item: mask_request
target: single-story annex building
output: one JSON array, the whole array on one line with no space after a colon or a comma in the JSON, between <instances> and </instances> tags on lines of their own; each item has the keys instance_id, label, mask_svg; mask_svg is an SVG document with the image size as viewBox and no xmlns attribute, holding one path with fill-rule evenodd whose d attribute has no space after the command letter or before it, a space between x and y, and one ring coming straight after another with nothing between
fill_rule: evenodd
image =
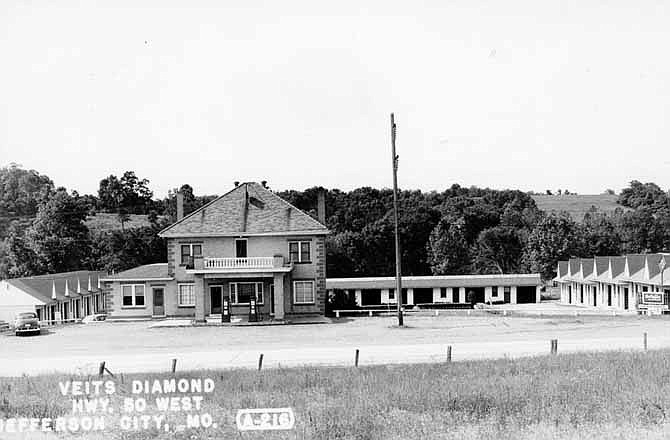
<instances>
[{"instance_id":1,"label":"single-story annex building","mask_svg":"<svg viewBox=\"0 0 670 440\"><path fill-rule=\"evenodd\" d=\"M559 261L557 268L557 276L552 280L560 286L561 303L616 310L661 313L670 313L670 253L656 253L654 254L632 254L621 256L597 256L590 258L573 258L567 261Z\"/></svg>"},{"instance_id":2,"label":"single-story annex building","mask_svg":"<svg viewBox=\"0 0 670 440\"><path fill-rule=\"evenodd\" d=\"M0 280L0 321L12 322L18 313L27 312L35 312L42 323L49 324L75 321L88 315L105 312L105 301L104 286L100 281L107 273L95 271L74 271L69 272Z\"/></svg>"},{"instance_id":3,"label":"single-story annex building","mask_svg":"<svg viewBox=\"0 0 670 440\"><path fill-rule=\"evenodd\" d=\"M466 304L469 296L474 296L474 302L483 303L493 302L514 304L540 302L541 279L539 274L502 274L498 275L460 275L438 276L402 276L402 304L410 306L437 304ZM397 304L397 297L395 293L395 277L363 277L361 278L330 278L326 280L326 290L331 294L338 290L354 294L357 306L376 306Z\"/></svg>"}]
</instances>

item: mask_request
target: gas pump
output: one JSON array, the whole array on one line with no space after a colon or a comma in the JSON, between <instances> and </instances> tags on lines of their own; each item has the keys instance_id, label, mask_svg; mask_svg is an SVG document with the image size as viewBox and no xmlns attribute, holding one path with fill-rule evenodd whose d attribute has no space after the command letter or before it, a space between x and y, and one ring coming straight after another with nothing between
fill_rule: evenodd
<instances>
[{"instance_id":1,"label":"gas pump","mask_svg":"<svg viewBox=\"0 0 670 440\"><path fill-rule=\"evenodd\" d=\"M221 322L224 323L229 322L231 321L230 312L230 303L228 297L223 296L222 305Z\"/></svg>"},{"instance_id":2,"label":"gas pump","mask_svg":"<svg viewBox=\"0 0 670 440\"><path fill-rule=\"evenodd\" d=\"M258 314L256 298L252 297L249 302L249 322L258 322Z\"/></svg>"}]
</instances>

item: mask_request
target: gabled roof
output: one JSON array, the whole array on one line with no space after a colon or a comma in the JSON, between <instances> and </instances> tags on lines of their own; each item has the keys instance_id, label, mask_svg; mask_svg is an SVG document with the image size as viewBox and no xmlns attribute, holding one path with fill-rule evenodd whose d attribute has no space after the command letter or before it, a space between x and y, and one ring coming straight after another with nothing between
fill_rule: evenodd
<instances>
[{"instance_id":1,"label":"gabled roof","mask_svg":"<svg viewBox=\"0 0 670 440\"><path fill-rule=\"evenodd\" d=\"M594 256L594 264L596 278L604 274L608 271L609 265L609 257L596 256L595 258Z\"/></svg>"},{"instance_id":2,"label":"gabled roof","mask_svg":"<svg viewBox=\"0 0 670 440\"><path fill-rule=\"evenodd\" d=\"M568 262L566 261L560 261L558 262L557 271L557 276L553 280L557 281L561 280L567 276L568 268Z\"/></svg>"},{"instance_id":3,"label":"gabled roof","mask_svg":"<svg viewBox=\"0 0 670 440\"><path fill-rule=\"evenodd\" d=\"M105 272L93 271L75 271L69 272L10 279L5 281L23 291L27 294L45 303L50 303L59 300L75 299L87 294L99 292L98 285L98 279L105 276ZM91 284L91 291L88 290L89 282L89 277ZM56 294L56 300L53 299L54 289ZM77 293L78 284L80 287L80 294ZM67 286L68 297L65 295Z\"/></svg>"},{"instance_id":4,"label":"gabled roof","mask_svg":"<svg viewBox=\"0 0 670 440\"><path fill-rule=\"evenodd\" d=\"M645 265L646 261L646 254L630 254L625 256L628 270L627 278L631 280L637 280L642 281L645 279L644 274Z\"/></svg>"},{"instance_id":5,"label":"gabled roof","mask_svg":"<svg viewBox=\"0 0 670 440\"><path fill-rule=\"evenodd\" d=\"M661 280L663 286L670 286L670 254L661 254L656 262L657 267L656 274L650 279L650 284L661 285ZM665 267L663 271L663 276L661 276L659 264L662 258L665 263Z\"/></svg>"},{"instance_id":6,"label":"gabled roof","mask_svg":"<svg viewBox=\"0 0 670 440\"><path fill-rule=\"evenodd\" d=\"M579 276L580 268L580 259L578 258L571 258L568 262L568 275L570 278L574 278Z\"/></svg>"},{"instance_id":7,"label":"gabled roof","mask_svg":"<svg viewBox=\"0 0 670 440\"><path fill-rule=\"evenodd\" d=\"M618 256L614 257L610 257L611 269L610 277L615 278L619 277L620 275L624 274L625 266L626 262L626 258L622 256Z\"/></svg>"},{"instance_id":8,"label":"gabled roof","mask_svg":"<svg viewBox=\"0 0 670 440\"><path fill-rule=\"evenodd\" d=\"M168 263L156 263L154 264L143 265L102 278L102 281L121 281L125 280L130 281L157 280L172 280L173 278L168 275Z\"/></svg>"},{"instance_id":9,"label":"gabled roof","mask_svg":"<svg viewBox=\"0 0 670 440\"><path fill-rule=\"evenodd\" d=\"M593 277L594 267L594 260L589 258L590 259L581 259L581 263L580 264L581 268L581 272L584 279L589 279Z\"/></svg>"},{"instance_id":10,"label":"gabled roof","mask_svg":"<svg viewBox=\"0 0 670 440\"><path fill-rule=\"evenodd\" d=\"M328 230L326 226L281 198L258 183L248 182L242 184L161 231L158 236L168 238L255 235L316 234L327 234Z\"/></svg>"},{"instance_id":11,"label":"gabled roof","mask_svg":"<svg viewBox=\"0 0 670 440\"><path fill-rule=\"evenodd\" d=\"M670 286L670 254L661 253L659 254L631 254L623 256L598 256L588 259L573 258L568 261L559 261L555 281L566 282L570 281L585 282L595 281L607 283L620 283L633 282L660 285L662 280L664 286ZM661 260L665 261L666 267L661 278L659 264Z\"/></svg>"}]
</instances>

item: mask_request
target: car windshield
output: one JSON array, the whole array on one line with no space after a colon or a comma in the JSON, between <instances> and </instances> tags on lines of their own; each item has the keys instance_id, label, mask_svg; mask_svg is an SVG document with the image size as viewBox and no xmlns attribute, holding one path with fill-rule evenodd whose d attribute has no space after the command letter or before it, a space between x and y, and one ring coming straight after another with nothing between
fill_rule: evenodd
<instances>
[{"instance_id":1,"label":"car windshield","mask_svg":"<svg viewBox=\"0 0 670 440\"><path fill-rule=\"evenodd\" d=\"M34 313L29 312L27 313L22 313L18 314L18 319L25 319L36 318L36 314Z\"/></svg>"}]
</instances>

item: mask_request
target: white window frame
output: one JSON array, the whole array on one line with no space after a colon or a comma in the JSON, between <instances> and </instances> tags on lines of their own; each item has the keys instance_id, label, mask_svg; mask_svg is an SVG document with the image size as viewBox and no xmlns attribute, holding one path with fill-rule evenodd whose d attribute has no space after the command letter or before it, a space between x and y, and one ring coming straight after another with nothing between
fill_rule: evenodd
<instances>
[{"instance_id":1,"label":"white window frame","mask_svg":"<svg viewBox=\"0 0 670 440\"><path fill-rule=\"evenodd\" d=\"M181 260L183 259L182 248L184 246L189 246L189 255L192 259L194 257L193 250L193 246L200 246L200 250L201 250L200 256L204 255L203 254L203 247L202 243L178 243L179 247L180 263L180 265L184 265L188 263L185 262Z\"/></svg>"},{"instance_id":2,"label":"white window frame","mask_svg":"<svg viewBox=\"0 0 670 440\"><path fill-rule=\"evenodd\" d=\"M195 307L196 300L195 283L179 283L177 287L177 293L178 307ZM186 304L182 303L181 290L182 286L191 286L193 290L193 303L191 304Z\"/></svg>"},{"instance_id":3,"label":"white window frame","mask_svg":"<svg viewBox=\"0 0 670 440\"><path fill-rule=\"evenodd\" d=\"M231 305L249 305L249 302L240 303L237 296L238 292L238 285L245 284L250 284L255 285L255 296L257 300L257 305L264 305L264 291L263 282L257 282L253 281L251 282L231 282L229 287L231 296ZM260 296L260 302L258 299Z\"/></svg>"},{"instance_id":4,"label":"white window frame","mask_svg":"<svg viewBox=\"0 0 670 440\"><path fill-rule=\"evenodd\" d=\"M299 305L308 305L315 304L316 300L315 283L313 280L297 280L293 282L293 303ZM301 302L297 301L297 295L296 297L297 289L297 285L300 283L310 283L312 288L312 301L305 302Z\"/></svg>"},{"instance_id":5,"label":"white window frame","mask_svg":"<svg viewBox=\"0 0 670 440\"><path fill-rule=\"evenodd\" d=\"M288 253L289 261L295 263L311 263L313 260L313 253L312 255L313 250L311 245L313 241L309 240L289 240L288 243ZM290 248L292 243L297 243L298 247L298 260L296 261L291 260L291 253ZM309 253L310 259L303 261L302 252L302 244L305 243L309 245Z\"/></svg>"},{"instance_id":6,"label":"white window frame","mask_svg":"<svg viewBox=\"0 0 670 440\"><path fill-rule=\"evenodd\" d=\"M142 282L138 284L121 284L121 308L147 308L146 293L146 286ZM131 287L132 297L131 295L132 301L132 305L125 305L123 300L126 296L124 293L124 287ZM144 299L144 305L137 305L136 298L139 296L136 291L137 286L141 286L143 289L143 294L141 295Z\"/></svg>"}]
</instances>

